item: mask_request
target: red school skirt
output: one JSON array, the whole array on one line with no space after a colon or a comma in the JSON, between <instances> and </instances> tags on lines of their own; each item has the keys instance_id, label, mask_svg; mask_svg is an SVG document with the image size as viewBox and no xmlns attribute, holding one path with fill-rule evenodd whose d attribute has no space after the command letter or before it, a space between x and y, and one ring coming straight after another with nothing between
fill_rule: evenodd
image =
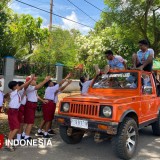
<instances>
[{"instance_id":1,"label":"red school skirt","mask_svg":"<svg viewBox=\"0 0 160 160\"><path fill-rule=\"evenodd\" d=\"M20 123L24 123L24 113L25 105L21 105L19 109L19 111L18 115L19 121Z\"/></svg>"},{"instance_id":2,"label":"red school skirt","mask_svg":"<svg viewBox=\"0 0 160 160\"><path fill-rule=\"evenodd\" d=\"M42 108L43 114L43 118L45 122L52 121L54 118L55 111L56 107L56 105L53 101L49 100L49 102L45 104L43 104Z\"/></svg>"},{"instance_id":3,"label":"red school skirt","mask_svg":"<svg viewBox=\"0 0 160 160\"><path fill-rule=\"evenodd\" d=\"M18 113L19 113L18 109L9 108L8 113L8 121L10 129L10 131L14 130L15 129L19 129L20 127L20 123L18 117Z\"/></svg>"},{"instance_id":4,"label":"red school skirt","mask_svg":"<svg viewBox=\"0 0 160 160\"><path fill-rule=\"evenodd\" d=\"M35 117L35 113L37 108L37 102L33 102L27 101L26 106L23 108L25 108L24 111L24 123L29 124L34 124Z\"/></svg>"}]
</instances>

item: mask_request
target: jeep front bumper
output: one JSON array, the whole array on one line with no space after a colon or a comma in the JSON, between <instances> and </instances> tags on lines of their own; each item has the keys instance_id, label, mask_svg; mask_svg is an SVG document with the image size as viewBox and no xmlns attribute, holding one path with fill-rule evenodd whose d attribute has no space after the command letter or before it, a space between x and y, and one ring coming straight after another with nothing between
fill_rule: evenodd
<instances>
[{"instance_id":1,"label":"jeep front bumper","mask_svg":"<svg viewBox=\"0 0 160 160\"><path fill-rule=\"evenodd\" d=\"M116 135L117 133L118 127L118 123L114 122L105 122L92 120L83 118L75 117L71 117L59 115L57 115L56 114L55 119L58 123L58 124L70 127L73 127L78 128L84 130L88 130L97 132L101 132L106 133L110 135ZM87 128L76 127L71 125L71 119L73 119L73 118L77 120L84 120L88 122L87 124L88 124Z\"/></svg>"}]
</instances>

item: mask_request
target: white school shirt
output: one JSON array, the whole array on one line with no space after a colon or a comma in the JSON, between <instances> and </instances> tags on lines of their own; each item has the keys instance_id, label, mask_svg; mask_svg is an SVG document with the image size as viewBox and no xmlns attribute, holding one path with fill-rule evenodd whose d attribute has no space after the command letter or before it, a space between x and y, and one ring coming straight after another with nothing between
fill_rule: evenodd
<instances>
[{"instance_id":1,"label":"white school shirt","mask_svg":"<svg viewBox=\"0 0 160 160\"><path fill-rule=\"evenodd\" d=\"M58 101L58 95L62 92L58 92L55 96L55 100L54 100L56 104Z\"/></svg>"},{"instance_id":2,"label":"white school shirt","mask_svg":"<svg viewBox=\"0 0 160 160\"><path fill-rule=\"evenodd\" d=\"M15 90L10 93L10 97L9 108L18 109L19 109L19 108L21 104L21 97L17 90Z\"/></svg>"},{"instance_id":3,"label":"white school shirt","mask_svg":"<svg viewBox=\"0 0 160 160\"><path fill-rule=\"evenodd\" d=\"M0 92L0 107L4 106L3 105L4 94L1 90Z\"/></svg>"},{"instance_id":4,"label":"white school shirt","mask_svg":"<svg viewBox=\"0 0 160 160\"><path fill-rule=\"evenodd\" d=\"M59 88L59 84L54 85L56 86L48 87L46 88L44 98L46 99L55 101L55 93Z\"/></svg>"},{"instance_id":5,"label":"white school shirt","mask_svg":"<svg viewBox=\"0 0 160 160\"><path fill-rule=\"evenodd\" d=\"M24 96L24 91L25 93L24 87L23 89L19 91L19 93L21 97L21 104L24 105L26 104L27 98L25 94Z\"/></svg>"},{"instance_id":6,"label":"white school shirt","mask_svg":"<svg viewBox=\"0 0 160 160\"><path fill-rule=\"evenodd\" d=\"M38 102L37 90L35 90L35 86L29 85L27 89L26 90L27 100L31 102Z\"/></svg>"},{"instance_id":7,"label":"white school shirt","mask_svg":"<svg viewBox=\"0 0 160 160\"><path fill-rule=\"evenodd\" d=\"M88 80L90 81L87 81L83 83L82 84L82 89L81 93L83 94L88 92L89 86L91 85L92 81L93 80Z\"/></svg>"}]
</instances>

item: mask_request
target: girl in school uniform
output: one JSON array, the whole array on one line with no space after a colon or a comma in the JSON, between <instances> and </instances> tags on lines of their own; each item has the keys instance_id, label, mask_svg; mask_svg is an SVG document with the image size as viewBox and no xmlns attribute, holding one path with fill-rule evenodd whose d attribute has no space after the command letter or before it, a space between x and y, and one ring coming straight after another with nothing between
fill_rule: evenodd
<instances>
[{"instance_id":1,"label":"girl in school uniform","mask_svg":"<svg viewBox=\"0 0 160 160\"><path fill-rule=\"evenodd\" d=\"M34 124L35 114L37 106L38 99L37 90L41 88L42 86L43 88L43 85L49 81L51 77L49 76L48 76L43 80L45 81L43 81L37 85L36 80L37 79L33 79L30 84L26 90L27 99L26 106L24 112L24 123L26 123L25 135L24 139L27 141L31 140L30 134L33 124ZM26 82L30 80L31 78L29 75L26 79Z\"/></svg>"}]
</instances>

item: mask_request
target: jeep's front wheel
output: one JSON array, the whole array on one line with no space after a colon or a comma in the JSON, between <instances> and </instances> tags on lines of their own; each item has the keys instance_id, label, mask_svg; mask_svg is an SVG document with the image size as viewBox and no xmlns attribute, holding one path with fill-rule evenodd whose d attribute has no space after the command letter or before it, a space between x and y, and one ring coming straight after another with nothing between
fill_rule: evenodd
<instances>
[{"instance_id":1,"label":"jeep's front wheel","mask_svg":"<svg viewBox=\"0 0 160 160\"><path fill-rule=\"evenodd\" d=\"M138 142L138 129L137 124L134 119L128 117L120 124L117 135L114 138L113 136L112 143L113 149L115 153L119 158L127 160L133 157L134 153L135 153Z\"/></svg>"},{"instance_id":2,"label":"jeep's front wheel","mask_svg":"<svg viewBox=\"0 0 160 160\"><path fill-rule=\"evenodd\" d=\"M152 130L154 135L159 136L160 136L160 112L159 112L157 121L152 124Z\"/></svg>"},{"instance_id":3,"label":"jeep's front wheel","mask_svg":"<svg viewBox=\"0 0 160 160\"><path fill-rule=\"evenodd\" d=\"M73 128L72 128L65 126L60 125L59 129L60 135L64 142L66 142L68 144L76 144L80 142L81 142L82 138L83 138L84 132L80 130Z\"/></svg>"}]
</instances>

